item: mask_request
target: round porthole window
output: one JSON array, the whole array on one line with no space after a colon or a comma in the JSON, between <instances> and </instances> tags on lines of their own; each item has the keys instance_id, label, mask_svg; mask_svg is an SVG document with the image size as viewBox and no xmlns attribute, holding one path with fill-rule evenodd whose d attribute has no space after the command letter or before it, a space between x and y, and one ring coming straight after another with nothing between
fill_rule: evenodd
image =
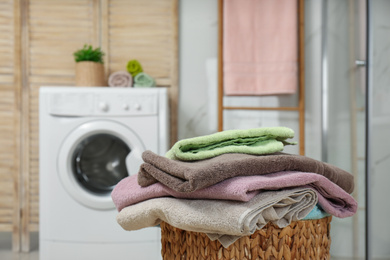
<instances>
[{"instance_id":1,"label":"round porthole window","mask_svg":"<svg viewBox=\"0 0 390 260\"><path fill-rule=\"evenodd\" d=\"M97 134L88 137L80 142L75 149L71 161L71 165L74 176L82 187L91 192L99 194L105 194L110 193L118 182L129 175L126 166L126 157L131 151L127 144L115 136L107 134Z\"/></svg>"},{"instance_id":2,"label":"round porthole window","mask_svg":"<svg viewBox=\"0 0 390 260\"><path fill-rule=\"evenodd\" d=\"M142 153L145 149L144 145L135 133L130 128L119 123L106 120L98 120L84 123L72 131L63 142L58 154L57 163L59 177L64 187L70 196L82 204L90 208L106 210L116 208L111 198L111 193L117 183L124 178L138 173L139 167L142 163Z\"/></svg>"}]
</instances>

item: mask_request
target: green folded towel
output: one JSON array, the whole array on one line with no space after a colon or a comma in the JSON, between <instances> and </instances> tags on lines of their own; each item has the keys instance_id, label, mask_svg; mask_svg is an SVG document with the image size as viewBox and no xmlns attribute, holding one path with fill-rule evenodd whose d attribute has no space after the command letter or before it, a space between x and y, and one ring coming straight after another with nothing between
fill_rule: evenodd
<instances>
[{"instance_id":1,"label":"green folded towel","mask_svg":"<svg viewBox=\"0 0 390 260\"><path fill-rule=\"evenodd\" d=\"M261 128L257 128L244 130L227 130L209 135L186 139L181 140L175 143L171 149L167 152L166 157L172 159L187 161L203 160L227 153L263 154L270 154L276 152L282 151L285 145L293 145L297 142L289 142L285 140L294 137L294 132L292 129L285 127L265 127Z\"/></svg>"},{"instance_id":2,"label":"green folded towel","mask_svg":"<svg viewBox=\"0 0 390 260\"><path fill-rule=\"evenodd\" d=\"M138 74L142 72L143 72L142 66L141 65L138 60L130 60L127 65L127 71L131 74L133 78Z\"/></svg>"},{"instance_id":3,"label":"green folded towel","mask_svg":"<svg viewBox=\"0 0 390 260\"><path fill-rule=\"evenodd\" d=\"M134 79L134 87L144 88L145 87L155 87L156 85L155 81L152 77L145 73L141 72L142 73L137 74Z\"/></svg>"}]
</instances>

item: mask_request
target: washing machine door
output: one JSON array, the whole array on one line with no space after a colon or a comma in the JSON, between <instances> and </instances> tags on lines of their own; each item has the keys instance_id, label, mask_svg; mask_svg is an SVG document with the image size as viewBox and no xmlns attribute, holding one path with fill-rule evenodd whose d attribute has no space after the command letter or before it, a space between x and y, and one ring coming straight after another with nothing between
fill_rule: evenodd
<instances>
[{"instance_id":1,"label":"washing machine door","mask_svg":"<svg viewBox=\"0 0 390 260\"><path fill-rule=\"evenodd\" d=\"M111 198L111 192L117 183L122 179L130 175L138 173L139 167L142 162L141 156L145 148L142 142L131 129L117 122L105 120L86 122L78 127L67 136L60 149L58 159L58 173L63 186L73 199L86 206L96 209L111 209L115 207Z\"/></svg>"}]
</instances>

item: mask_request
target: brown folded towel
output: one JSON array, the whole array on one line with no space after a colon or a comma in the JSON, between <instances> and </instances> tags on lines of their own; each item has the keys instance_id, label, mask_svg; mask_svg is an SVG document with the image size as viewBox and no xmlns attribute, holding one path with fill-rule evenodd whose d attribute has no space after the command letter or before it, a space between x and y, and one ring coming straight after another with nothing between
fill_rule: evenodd
<instances>
[{"instance_id":1,"label":"brown folded towel","mask_svg":"<svg viewBox=\"0 0 390 260\"><path fill-rule=\"evenodd\" d=\"M324 176L350 194L354 188L354 184L353 175L335 166L304 156L282 153L276 153L269 155L229 154L224 154L210 159L191 162L179 161L160 156L150 151L145 151L142 155L144 162L140 167L138 175L138 184L143 187L159 182L179 192L190 192L213 185L226 179L237 176L244 176L259 175L283 171L296 171L317 173Z\"/></svg>"}]
</instances>

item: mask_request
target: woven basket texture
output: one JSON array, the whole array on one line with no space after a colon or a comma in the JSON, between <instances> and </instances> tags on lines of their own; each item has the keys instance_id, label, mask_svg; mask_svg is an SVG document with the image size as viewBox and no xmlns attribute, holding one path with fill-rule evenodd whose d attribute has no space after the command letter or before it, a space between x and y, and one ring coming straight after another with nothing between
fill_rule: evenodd
<instances>
[{"instance_id":1,"label":"woven basket texture","mask_svg":"<svg viewBox=\"0 0 390 260\"><path fill-rule=\"evenodd\" d=\"M280 228L270 223L250 236L242 237L226 249L217 241L211 241L205 233L192 232L179 229L171 226L164 222L160 224L161 228L162 256L164 260L195 259L193 260L208 259L212 260L217 259L241 260L252 259L275 259L279 260L283 259L287 260L298 259L330 259L330 253L329 253L331 241L330 236L330 224L332 216L316 220L312 220L296 221L284 228Z\"/></svg>"}]
</instances>

